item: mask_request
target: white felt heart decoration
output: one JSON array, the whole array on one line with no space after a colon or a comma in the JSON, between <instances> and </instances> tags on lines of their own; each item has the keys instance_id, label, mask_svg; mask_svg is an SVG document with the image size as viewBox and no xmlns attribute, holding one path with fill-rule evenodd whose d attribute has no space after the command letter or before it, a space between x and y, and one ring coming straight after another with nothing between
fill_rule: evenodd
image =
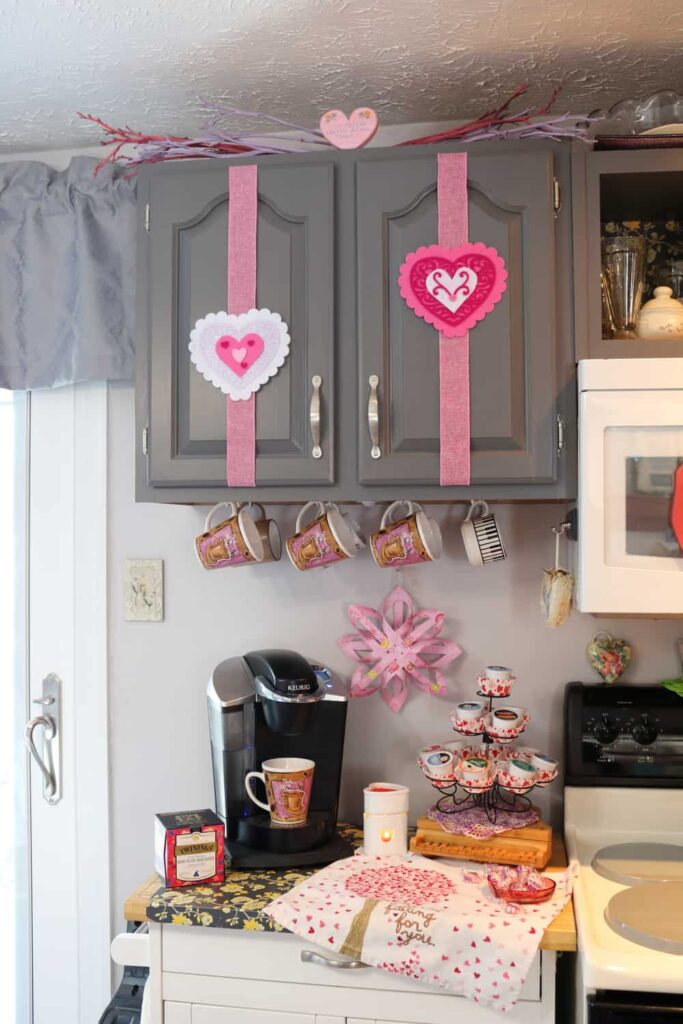
<instances>
[{"instance_id":1,"label":"white felt heart decoration","mask_svg":"<svg viewBox=\"0 0 683 1024\"><path fill-rule=\"evenodd\" d=\"M211 313L198 320L190 334L189 348L192 361L204 378L234 400L246 400L273 376L283 364L289 351L290 339L287 325L278 314L267 309L252 309L243 314Z\"/></svg>"}]
</instances>

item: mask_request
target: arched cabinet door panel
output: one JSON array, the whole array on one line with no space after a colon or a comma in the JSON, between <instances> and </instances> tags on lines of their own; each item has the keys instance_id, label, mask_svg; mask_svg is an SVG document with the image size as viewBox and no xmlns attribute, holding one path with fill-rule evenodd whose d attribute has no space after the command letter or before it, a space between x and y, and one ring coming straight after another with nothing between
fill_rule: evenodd
<instances>
[{"instance_id":1,"label":"arched cabinet door panel","mask_svg":"<svg viewBox=\"0 0 683 1024\"><path fill-rule=\"evenodd\" d=\"M139 401L148 405L145 461L142 466L146 487L186 492L190 501L197 489L226 488L226 396L201 376L189 359L189 334L198 318L230 307L227 292L227 224L230 199L227 160L159 166L142 171L139 200L150 208L146 219L141 217L139 253L142 259L138 312L140 355L138 378ZM271 157L258 165L257 305L278 312L290 327L290 355L278 373L256 395L256 487L330 485L334 479L334 234L334 165L327 161ZM320 457L314 458L310 416L315 377L321 377ZM249 497L246 491L230 496Z\"/></svg>"},{"instance_id":2,"label":"arched cabinet door panel","mask_svg":"<svg viewBox=\"0 0 683 1024\"><path fill-rule=\"evenodd\" d=\"M495 247L505 260L509 274L506 293L492 312L470 332L472 483L544 484L557 480L556 395L555 227L553 153L543 146L523 152L509 151L502 145L484 154L470 151L468 161L469 239ZM406 253L438 241L437 214L437 153L418 149L364 155L356 164L358 297L357 302L359 358L358 397L361 418L368 405L370 376L378 376L380 458L372 458L369 430L361 423L358 448L359 479L363 485L397 484L432 486L439 483L439 337L436 330L417 317L400 296L396 280Z\"/></svg>"}]
</instances>

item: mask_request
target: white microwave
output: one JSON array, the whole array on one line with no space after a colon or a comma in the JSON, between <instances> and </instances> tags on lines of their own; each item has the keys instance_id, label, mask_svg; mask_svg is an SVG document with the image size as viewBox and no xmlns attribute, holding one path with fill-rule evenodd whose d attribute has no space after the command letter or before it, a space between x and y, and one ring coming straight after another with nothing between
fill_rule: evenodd
<instances>
[{"instance_id":1,"label":"white microwave","mask_svg":"<svg viewBox=\"0 0 683 1024\"><path fill-rule=\"evenodd\" d=\"M671 523L675 473L683 458L683 359L668 358L637 359L583 360L579 364L579 493L577 606L581 612L642 615L683 615L683 551Z\"/></svg>"}]
</instances>

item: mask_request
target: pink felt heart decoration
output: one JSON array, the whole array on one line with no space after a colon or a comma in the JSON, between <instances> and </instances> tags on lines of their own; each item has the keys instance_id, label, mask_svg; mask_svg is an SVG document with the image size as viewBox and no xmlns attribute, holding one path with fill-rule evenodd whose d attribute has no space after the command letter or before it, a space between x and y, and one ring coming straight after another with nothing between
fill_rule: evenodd
<instances>
[{"instance_id":1,"label":"pink felt heart decoration","mask_svg":"<svg viewBox=\"0 0 683 1024\"><path fill-rule=\"evenodd\" d=\"M457 248L451 249L437 245L422 247L408 254L399 271L399 289L408 306L419 316L447 337L462 337L495 307L506 289L507 273L503 259L496 250L481 243L467 243Z\"/></svg>"},{"instance_id":2,"label":"pink felt heart decoration","mask_svg":"<svg viewBox=\"0 0 683 1024\"><path fill-rule=\"evenodd\" d=\"M222 335L216 343L215 349L218 356L234 373L241 377L246 373L262 354L264 350L264 340L259 334L252 332L239 339L229 335Z\"/></svg>"},{"instance_id":3,"label":"pink felt heart decoration","mask_svg":"<svg viewBox=\"0 0 683 1024\"><path fill-rule=\"evenodd\" d=\"M341 149L352 149L359 148L367 144L375 134L378 128L378 120L375 111L370 108L361 107L354 110L348 118L342 110L331 110L322 115L320 122L320 129L324 137L335 147Z\"/></svg>"}]
</instances>

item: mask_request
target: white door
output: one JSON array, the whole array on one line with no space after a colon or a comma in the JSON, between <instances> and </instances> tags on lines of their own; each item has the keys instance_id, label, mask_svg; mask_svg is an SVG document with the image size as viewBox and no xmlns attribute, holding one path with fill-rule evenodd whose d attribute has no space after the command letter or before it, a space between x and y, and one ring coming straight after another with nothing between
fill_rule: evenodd
<instances>
[{"instance_id":1,"label":"white door","mask_svg":"<svg viewBox=\"0 0 683 1024\"><path fill-rule=\"evenodd\" d=\"M13 732L15 833L14 840L14 923L4 936L13 949L15 970L0 955L0 979L13 972L13 1013L1 1019L8 1024L95 1024L111 995L108 821L108 758L106 668L106 420L107 394L105 385L82 385L32 393L31 399L5 393L0 426L3 457L0 508L0 533L5 537L9 503L6 482L12 480L13 571L0 578L0 602L16 601L20 610L14 635L12 673L16 725ZM36 716L48 716L60 748L44 743L48 730L40 723L32 732L38 754L43 757L49 780L23 747L23 727ZM61 689L61 706L42 703L46 678ZM28 813L22 813L28 778Z\"/></svg>"},{"instance_id":2,"label":"white door","mask_svg":"<svg viewBox=\"0 0 683 1024\"><path fill-rule=\"evenodd\" d=\"M25 597L26 593L27 435L27 402L25 396L0 390L0 692L2 696L0 715L0 942L0 988L3 1012L10 1024L29 1024L31 1017L31 982L29 876L28 776L23 734L27 715L27 667Z\"/></svg>"}]
</instances>

